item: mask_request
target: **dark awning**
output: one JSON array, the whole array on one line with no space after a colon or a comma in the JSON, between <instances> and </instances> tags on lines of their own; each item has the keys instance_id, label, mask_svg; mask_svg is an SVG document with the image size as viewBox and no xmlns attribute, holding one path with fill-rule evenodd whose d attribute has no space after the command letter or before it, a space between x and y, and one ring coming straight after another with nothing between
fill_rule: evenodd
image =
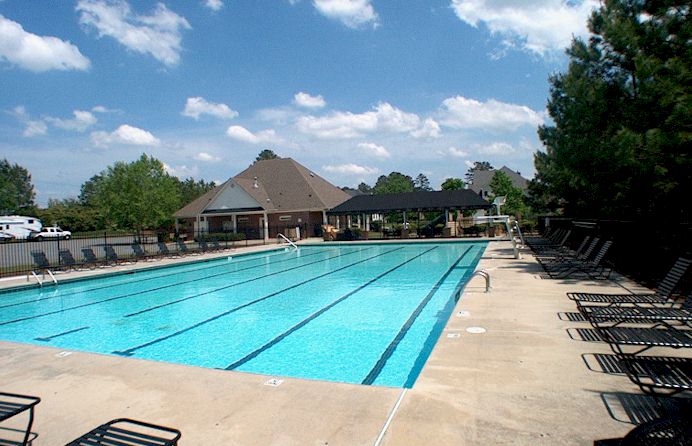
<instances>
[{"instance_id":1,"label":"dark awning","mask_svg":"<svg viewBox=\"0 0 692 446\"><path fill-rule=\"evenodd\" d=\"M412 192L391 194L363 195L356 196L328 211L329 215L390 212L391 211L424 211L449 209L450 210L463 210L488 209L492 205L470 190L447 190L448 191Z\"/></svg>"}]
</instances>

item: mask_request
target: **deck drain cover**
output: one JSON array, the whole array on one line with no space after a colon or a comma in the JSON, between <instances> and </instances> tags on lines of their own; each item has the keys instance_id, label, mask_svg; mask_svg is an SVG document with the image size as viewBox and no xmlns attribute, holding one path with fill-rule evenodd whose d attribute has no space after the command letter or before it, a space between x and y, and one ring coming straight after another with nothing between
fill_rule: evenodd
<instances>
[{"instance_id":1,"label":"deck drain cover","mask_svg":"<svg viewBox=\"0 0 692 446\"><path fill-rule=\"evenodd\" d=\"M55 356L60 358L68 356L72 354L74 352L67 351L63 351L56 354L55 355Z\"/></svg>"},{"instance_id":2,"label":"deck drain cover","mask_svg":"<svg viewBox=\"0 0 692 446\"><path fill-rule=\"evenodd\" d=\"M448 333L447 336L447 338L459 338L460 336L460 334L458 333Z\"/></svg>"},{"instance_id":3,"label":"deck drain cover","mask_svg":"<svg viewBox=\"0 0 692 446\"><path fill-rule=\"evenodd\" d=\"M461 311L457 312L456 316L461 318L462 317L469 317L471 312L464 310Z\"/></svg>"},{"instance_id":4,"label":"deck drain cover","mask_svg":"<svg viewBox=\"0 0 692 446\"><path fill-rule=\"evenodd\" d=\"M476 334L481 334L486 332L486 329L482 327L469 327L465 330L469 333Z\"/></svg>"},{"instance_id":5,"label":"deck drain cover","mask_svg":"<svg viewBox=\"0 0 692 446\"><path fill-rule=\"evenodd\" d=\"M280 386L283 382L285 380L273 378L265 382L264 385L275 387L276 387Z\"/></svg>"}]
</instances>

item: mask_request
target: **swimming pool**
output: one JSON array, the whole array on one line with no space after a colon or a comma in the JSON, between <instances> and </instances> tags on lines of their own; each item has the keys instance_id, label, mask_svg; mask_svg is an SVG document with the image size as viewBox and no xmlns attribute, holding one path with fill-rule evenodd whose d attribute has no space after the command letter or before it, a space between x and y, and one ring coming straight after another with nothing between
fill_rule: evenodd
<instances>
[{"instance_id":1,"label":"swimming pool","mask_svg":"<svg viewBox=\"0 0 692 446\"><path fill-rule=\"evenodd\" d=\"M64 283L52 288L16 290L0 294L0 339L85 351L254 373L387 386L412 387L452 311L459 294L482 255L486 243L450 242L444 243L305 245L297 251L282 250L232 257Z\"/></svg>"}]
</instances>

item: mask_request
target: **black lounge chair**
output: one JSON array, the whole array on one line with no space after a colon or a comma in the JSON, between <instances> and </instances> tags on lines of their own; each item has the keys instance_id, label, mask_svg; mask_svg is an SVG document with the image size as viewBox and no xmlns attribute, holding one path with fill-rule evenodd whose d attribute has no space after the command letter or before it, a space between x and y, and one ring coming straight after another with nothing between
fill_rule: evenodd
<instances>
[{"instance_id":1,"label":"black lounge chair","mask_svg":"<svg viewBox=\"0 0 692 446\"><path fill-rule=\"evenodd\" d=\"M198 254L198 253L191 251L187 246L182 240L177 240L176 242L178 250L179 253L183 255L191 254L194 255Z\"/></svg>"},{"instance_id":2,"label":"black lounge chair","mask_svg":"<svg viewBox=\"0 0 692 446\"><path fill-rule=\"evenodd\" d=\"M176 446L181 436L181 432L177 429L125 418L120 418L108 422L98 427L65 445L68 446L94 446L98 445L109 446Z\"/></svg>"},{"instance_id":3,"label":"black lounge chair","mask_svg":"<svg viewBox=\"0 0 692 446\"><path fill-rule=\"evenodd\" d=\"M103 248L104 248L105 256L107 261L114 264L121 263L122 261L118 256L117 254L111 245L104 245Z\"/></svg>"},{"instance_id":4,"label":"black lounge chair","mask_svg":"<svg viewBox=\"0 0 692 446\"><path fill-rule=\"evenodd\" d=\"M548 241L543 243L535 244L531 247L534 252L538 254L549 251L560 249L567 249L567 243L572 233L572 229L562 232L555 237L554 241Z\"/></svg>"},{"instance_id":5,"label":"black lounge chair","mask_svg":"<svg viewBox=\"0 0 692 446\"><path fill-rule=\"evenodd\" d=\"M83 255L84 263L84 264L88 265L97 266L101 264L102 262L97 257L92 248L82 248L81 250Z\"/></svg>"},{"instance_id":6,"label":"black lounge chair","mask_svg":"<svg viewBox=\"0 0 692 446\"><path fill-rule=\"evenodd\" d=\"M50 263L44 251L36 250L35 251L31 251L31 255L33 259L35 265L39 271L44 271L50 268Z\"/></svg>"},{"instance_id":7,"label":"black lounge chair","mask_svg":"<svg viewBox=\"0 0 692 446\"><path fill-rule=\"evenodd\" d=\"M561 271L569 267L570 264L577 262L583 262L591 256L598 246L600 242L600 238L596 237L585 243L583 243L575 253L571 255L566 254L547 258L537 257L537 260L548 273L556 271Z\"/></svg>"},{"instance_id":8,"label":"black lounge chair","mask_svg":"<svg viewBox=\"0 0 692 446\"><path fill-rule=\"evenodd\" d=\"M198 244L200 251L205 252L209 251L210 249L206 240L207 239L201 238L200 238L198 242Z\"/></svg>"},{"instance_id":9,"label":"black lounge chair","mask_svg":"<svg viewBox=\"0 0 692 446\"><path fill-rule=\"evenodd\" d=\"M656 326L644 328L642 327L596 327L596 330L601 339L609 344L612 350L619 355L637 355L655 347L662 347L678 349L683 348L692 348L692 329L683 328L685 329L675 328L663 322ZM632 352L625 351L626 348L638 348L639 350Z\"/></svg>"},{"instance_id":10,"label":"black lounge chair","mask_svg":"<svg viewBox=\"0 0 692 446\"><path fill-rule=\"evenodd\" d=\"M638 386L646 394L659 396L663 395L670 396L680 392L692 390L692 358L678 357L646 356L619 355L618 360L623 367L629 379Z\"/></svg>"},{"instance_id":11,"label":"black lounge chair","mask_svg":"<svg viewBox=\"0 0 692 446\"><path fill-rule=\"evenodd\" d=\"M637 303L651 304L666 303L671 301L671 298L678 284L689 268L692 263L691 259L684 257L680 257L666 275L658 286L654 293L642 294L611 294L589 293L567 293L567 296L572 300L576 301L577 306L581 306L585 303L612 304L639 304Z\"/></svg>"},{"instance_id":12,"label":"black lounge chair","mask_svg":"<svg viewBox=\"0 0 692 446\"><path fill-rule=\"evenodd\" d=\"M606 279L610 276L612 269L601 264L612 245L613 241L606 241L601 247L593 259L576 260L563 263L560 269L548 272L551 278L565 278L570 277L576 274L582 273L591 278L596 279Z\"/></svg>"},{"instance_id":13,"label":"black lounge chair","mask_svg":"<svg viewBox=\"0 0 692 446\"><path fill-rule=\"evenodd\" d=\"M692 444L692 424L689 419L690 413L683 413L681 414L669 415L651 420L641 424L630 431L624 438L603 440L598 440L594 442L594 446L686 446Z\"/></svg>"},{"instance_id":14,"label":"black lounge chair","mask_svg":"<svg viewBox=\"0 0 692 446\"><path fill-rule=\"evenodd\" d=\"M158 242L159 255L166 257L172 258L173 257L181 257L181 254L176 252L171 252L165 242Z\"/></svg>"},{"instance_id":15,"label":"black lounge chair","mask_svg":"<svg viewBox=\"0 0 692 446\"><path fill-rule=\"evenodd\" d=\"M623 323L653 323L665 321L671 325L675 323L683 325L692 322L692 297L688 297L681 307L672 304L665 307L656 306L650 307L643 307L639 305L630 306L616 305L598 305L582 306L578 308L583 317L595 327L605 324L610 324L619 325Z\"/></svg>"},{"instance_id":16,"label":"black lounge chair","mask_svg":"<svg viewBox=\"0 0 692 446\"><path fill-rule=\"evenodd\" d=\"M29 418L22 443L21 444L25 446L28 444L34 417L34 407L41 401L39 397L2 392L0 392L0 422L4 421L26 411L29 411Z\"/></svg>"},{"instance_id":17,"label":"black lounge chair","mask_svg":"<svg viewBox=\"0 0 692 446\"><path fill-rule=\"evenodd\" d=\"M60 249L59 252L59 256L61 267L69 269L77 269L78 265L71 252L69 249Z\"/></svg>"},{"instance_id":18,"label":"black lounge chair","mask_svg":"<svg viewBox=\"0 0 692 446\"><path fill-rule=\"evenodd\" d=\"M131 247L133 251L133 253L135 260L140 260L151 261L155 260L152 255L149 255L144 249L140 243L132 243Z\"/></svg>"}]
</instances>

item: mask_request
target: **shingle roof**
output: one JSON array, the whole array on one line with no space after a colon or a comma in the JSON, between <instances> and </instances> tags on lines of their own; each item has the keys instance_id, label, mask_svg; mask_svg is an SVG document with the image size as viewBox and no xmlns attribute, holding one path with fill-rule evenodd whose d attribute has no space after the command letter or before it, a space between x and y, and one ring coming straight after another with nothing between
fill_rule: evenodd
<instances>
[{"instance_id":1,"label":"shingle roof","mask_svg":"<svg viewBox=\"0 0 692 446\"><path fill-rule=\"evenodd\" d=\"M393 194L365 195L356 196L328 211L329 214L337 214L376 213L390 211L419 210L464 209L486 209L492 206L471 190L448 190L446 191L418 192L397 193Z\"/></svg>"},{"instance_id":2,"label":"shingle roof","mask_svg":"<svg viewBox=\"0 0 692 446\"><path fill-rule=\"evenodd\" d=\"M201 213L208 204L212 202L215 197L223 188L227 182L213 188L174 213L174 217L181 218L194 217Z\"/></svg>"},{"instance_id":3,"label":"shingle roof","mask_svg":"<svg viewBox=\"0 0 692 446\"><path fill-rule=\"evenodd\" d=\"M479 194L481 190L490 191L490 183L497 170L489 170L487 171L478 171L474 172L473 180L469 187L472 190ZM498 170L504 172L510 179L514 186L526 191L528 187L528 180L521 176L519 173L512 170L505 166Z\"/></svg>"},{"instance_id":4,"label":"shingle roof","mask_svg":"<svg viewBox=\"0 0 692 446\"><path fill-rule=\"evenodd\" d=\"M270 212L285 212L329 209L347 200L350 196L315 173L290 158L279 158L258 161L222 185L205 194L175 213L178 218L195 216L203 212L221 190L232 180L256 200L261 208Z\"/></svg>"}]
</instances>

